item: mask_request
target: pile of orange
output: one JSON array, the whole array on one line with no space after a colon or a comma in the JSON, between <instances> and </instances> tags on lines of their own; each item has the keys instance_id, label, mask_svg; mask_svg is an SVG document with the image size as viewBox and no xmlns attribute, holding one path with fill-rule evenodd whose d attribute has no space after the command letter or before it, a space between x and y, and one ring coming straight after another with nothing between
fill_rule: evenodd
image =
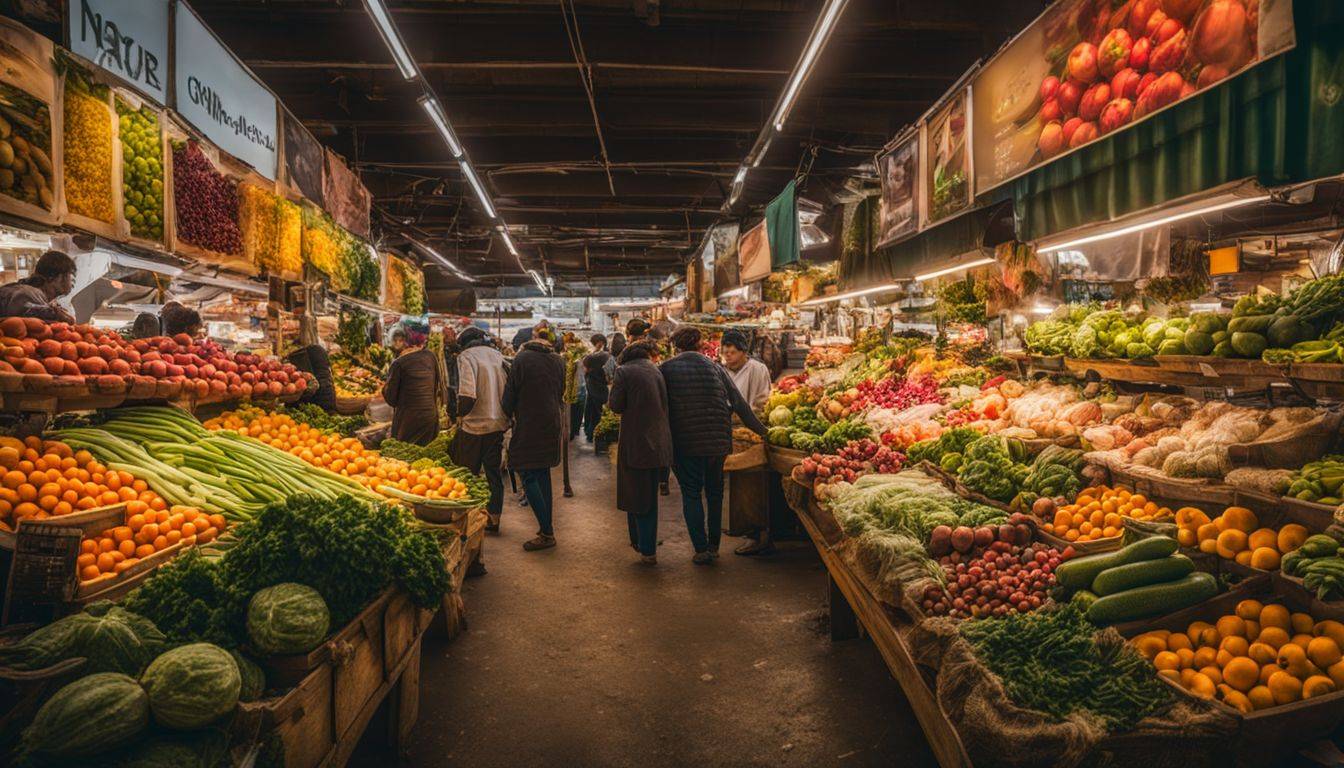
<instances>
[{"instance_id":1,"label":"pile of orange","mask_svg":"<svg viewBox=\"0 0 1344 768\"><path fill-rule=\"evenodd\" d=\"M96 460L86 451L74 451L67 444L57 441L44 441L34 435L21 440L11 437L0 437L0 527L12 531L22 519L40 520L126 501L139 500L147 503L160 497L149 490L146 482L135 478L128 472L111 470Z\"/></svg>"},{"instance_id":2,"label":"pile of orange","mask_svg":"<svg viewBox=\"0 0 1344 768\"><path fill-rule=\"evenodd\" d=\"M80 579L85 582L118 574L146 558L181 541L202 544L210 542L226 528L226 522L222 515L207 515L197 509L183 506L167 506L161 497L155 496L148 502L137 499L126 502L126 524L104 531L99 537L83 539L77 562Z\"/></svg>"},{"instance_id":3,"label":"pile of orange","mask_svg":"<svg viewBox=\"0 0 1344 768\"><path fill-rule=\"evenodd\" d=\"M1244 566L1265 570L1275 570L1279 568L1282 556L1300 547L1311 533L1303 526L1291 523L1276 530L1260 526L1258 518L1252 510L1242 507L1227 507L1222 514L1212 520L1201 510L1187 507L1176 511L1177 541L1184 547L1197 548L1202 552L1214 554Z\"/></svg>"},{"instance_id":4,"label":"pile of orange","mask_svg":"<svg viewBox=\"0 0 1344 768\"><path fill-rule=\"evenodd\" d=\"M469 491L465 483L451 476L439 465L417 470L406 462L381 456L378 451L365 448L359 440L324 431L296 420L284 413L271 413L252 409L245 411L231 411L203 423L205 427L213 430L230 429L289 453L311 464L354 479L376 492L381 486L389 485L402 491L427 498L456 500L466 498Z\"/></svg>"},{"instance_id":5,"label":"pile of orange","mask_svg":"<svg viewBox=\"0 0 1344 768\"><path fill-rule=\"evenodd\" d=\"M1123 487L1096 486L1083 489L1072 504L1064 505L1056 510L1052 519L1045 521L1043 527L1063 539L1083 542L1117 537L1122 534L1123 519L1127 517L1138 520L1160 520L1172 516L1171 510Z\"/></svg>"},{"instance_id":6,"label":"pile of orange","mask_svg":"<svg viewBox=\"0 0 1344 768\"><path fill-rule=\"evenodd\" d=\"M1174 681L1198 697L1218 699L1243 712L1257 711L1327 694L1344 688L1344 623L1331 620L1317 621L1307 613L1293 612L1283 605L1249 599L1238 602L1233 613L1220 617L1214 622L1195 621L1183 632L1155 631L1136 636L1130 643L1156 666L1159 675Z\"/></svg>"}]
</instances>

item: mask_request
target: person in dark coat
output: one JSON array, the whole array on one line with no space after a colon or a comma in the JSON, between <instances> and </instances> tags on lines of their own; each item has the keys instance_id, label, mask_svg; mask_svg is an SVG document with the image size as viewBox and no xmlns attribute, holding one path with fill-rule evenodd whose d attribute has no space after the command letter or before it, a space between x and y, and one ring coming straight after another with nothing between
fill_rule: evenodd
<instances>
[{"instance_id":1,"label":"person in dark coat","mask_svg":"<svg viewBox=\"0 0 1344 768\"><path fill-rule=\"evenodd\" d=\"M301 403L311 402L328 411L334 411L336 406L336 393L328 354L321 344L318 336L316 319L311 315L305 314L300 316L299 327L298 348L287 356L286 360L300 370L312 374L317 384L316 389L303 395L300 399Z\"/></svg>"},{"instance_id":2,"label":"person in dark coat","mask_svg":"<svg viewBox=\"0 0 1344 768\"><path fill-rule=\"evenodd\" d=\"M31 317L49 321L75 322L75 318L63 307L56 303L57 299L70 293L73 287L77 266L71 257L58 251L48 250L37 260L31 276L0 287L0 317Z\"/></svg>"},{"instance_id":3,"label":"person in dark coat","mask_svg":"<svg viewBox=\"0 0 1344 768\"><path fill-rule=\"evenodd\" d=\"M602 410L608 401L610 380L607 371L607 364L612 356L606 350L606 337L599 333L592 336L591 341L594 351L585 357L582 362L583 373L586 386L586 396L583 429L587 442L593 442L594 430L601 416Z\"/></svg>"},{"instance_id":4,"label":"person in dark coat","mask_svg":"<svg viewBox=\"0 0 1344 768\"><path fill-rule=\"evenodd\" d=\"M660 369L667 388L669 413L674 451L673 469L681 486L683 513L695 553L693 563L707 564L717 557L721 534L724 459L732 450L732 416L735 412L747 427L763 436L767 431L743 398L722 366L700 353L701 333L694 327L684 327L671 338L678 354L663 363Z\"/></svg>"},{"instance_id":5,"label":"person in dark coat","mask_svg":"<svg viewBox=\"0 0 1344 768\"><path fill-rule=\"evenodd\" d=\"M439 404L446 396L437 357L423 346L413 347L408 344L408 337L405 329L397 328L392 335L392 348L399 355L391 364L383 391L383 399L394 409L390 434L394 439L426 446L437 436L439 429Z\"/></svg>"},{"instance_id":6,"label":"person in dark coat","mask_svg":"<svg viewBox=\"0 0 1344 768\"><path fill-rule=\"evenodd\" d=\"M659 482L673 459L672 438L668 421L668 396L663 378L651 361L652 346L645 342L637 342L626 347L611 388L609 404L613 412L623 415L617 458L617 508L626 512L631 544L648 564L656 563Z\"/></svg>"},{"instance_id":7,"label":"person in dark coat","mask_svg":"<svg viewBox=\"0 0 1344 768\"><path fill-rule=\"evenodd\" d=\"M542 336L525 343L514 359L507 377L502 398L503 411L513 422L508 454L508 467L520 475L527 500L539 524L538 536L523 544L525 550L532 551L554 547L556 543L553 527L553 504L551 469L560 464L564 427L564 362L554 351L553 342Z\"/></svg>"}]
</instances>

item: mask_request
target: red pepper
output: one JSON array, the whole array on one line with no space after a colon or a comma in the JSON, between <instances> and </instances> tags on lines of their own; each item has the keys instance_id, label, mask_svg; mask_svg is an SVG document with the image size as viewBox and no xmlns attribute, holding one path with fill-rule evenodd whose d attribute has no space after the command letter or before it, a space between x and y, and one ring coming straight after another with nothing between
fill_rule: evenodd
<instances>
[{"instance_id":1,"label":"red pepper","mask_svg":"<svg viewBox=\"0 0 1344 768\"><path fill-rule=\"evenodd\" d=\"M982 386L980 390L984 391L996 387L1006 381L1007 377L1004 375L1000 375L986 381Z\"/></svg>"}]
</instances>

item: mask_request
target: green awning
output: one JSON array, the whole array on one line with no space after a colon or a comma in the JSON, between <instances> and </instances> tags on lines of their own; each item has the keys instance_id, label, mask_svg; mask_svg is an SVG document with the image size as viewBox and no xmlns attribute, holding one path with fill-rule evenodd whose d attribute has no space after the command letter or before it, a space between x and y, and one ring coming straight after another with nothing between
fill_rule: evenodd
<instances>
[{"instance_id":1,"label":"green awning","mask_svg":"<svg viewBox=\"0 0 1344 768\"><path fill-rule=\"evenodd\" d=\"M1012 237L1006 188L1001 188L975 208L883 248L873 249L870 244L876 231L875 219L878 198L870 198L870 203L860 204L852 219L846 221L845 245L840 266L840 282L844 290L861 289L913 277L945 266L966 254L990 248Z\"/></svg>"},{"instance_id":2,"label":"green awning","mask_svg":"<svg viewBox=\"0 0 1344 768\"><path fill-rule=\"evenodd\" d=\"M1344 174L1344 4L1327 0L1297 0L1294 9L1298 47L1175 105L1149 119L1032 172L1012 184L1018 238L1027 242L1081 226L1111 220L1243 179L1254 179L1268 187Z\"/></svg>"},{"instance_id":3,"label":"green awning","mask_svg":"<svg viewBox=\"0 0 1344 768\"><path fill-rule=\"evenodd\" d=\"M797 201L797 181L792 179L784 189L765 209L766 226L771 258L771 270L776 271L800 260L801 235Z\"/></svg>"}]
</instances>

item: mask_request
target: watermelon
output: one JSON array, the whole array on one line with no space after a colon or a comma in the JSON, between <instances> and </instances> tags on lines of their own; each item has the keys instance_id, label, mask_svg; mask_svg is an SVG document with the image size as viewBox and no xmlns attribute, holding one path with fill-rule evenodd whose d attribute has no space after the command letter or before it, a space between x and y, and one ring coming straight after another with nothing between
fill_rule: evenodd
<instances>
[{"instance_id":1,"label":"watermelon","mask_svg":"<svg viewBox=\"0 0 1344 768\"><path fill-rule=\"evenodd\" d=\"M0 665L23 671L44 669L70 658L82 657L87 661L79 670L81 674L116 672L137 677L154 657L164 649L165 637L149 620L107 601L99 601L89 605L83 612L65 617L34 631L15 644L0 648Z\"/></svg>"},{"instance_id":2,"label":"watermelon","mask_svg":"<svg viewBox=\"0 0 1344 768\"><path fill-rule=\"evenodd\" d=\"M260 698L265 688L265 675L262 669L254 662L236 650L230 650L231 654L239 668L241 678L240 701L253 701Z\"/></svg>"},{"instance_id":3,"label":"watermelon","mask_svg":"<svg viewBox=\"0 0 1344 768\"><path fill-rule=\"evenodd\" d=\"M115 768L222 768L229 765L227 738L223 731L216 728L188 733L172 733L156 734L126 750L120 760L115 763Z\"/></svg>"},{"instance_id":4,"label":"watermelon","mask_svg":"<svg viewBox=\"0 0 1344 768\"><path fill-rule=\"evenodd\" d=\"M238 703L242 684L238 666L228 651L208 643L196 643L174 649L157 657L144 672L141 682L148 696L150 708L156 721L165 727L177 729L192 729L209 725L233 711Z\"/></svg>"},{"instance_id":5,"label":"watermelon","mask_svg":"<svg viewBox=\"0 0 1344 768\"><path fill-rule=\"evenodd\" d=\"M52 758L87 758L129 743L144 731L149 722L150 706L146 693L135 679L121 673L103 672L82 677L64 686L42 705L23 735L24 746L30 752Z\"/></svg>"},{"instance_id":6,"label":"watermelon","mask_svg":"<svg viewBox=\"0 0 1344 768\"><path fill-rule=\"evenodd\" d=\"M246 627L252 645L261 652L269 655L307 653L322 643L330 629L330 616L326 603L317 591L305 585L294 583L282 583L259 591L253 595L247 610Z\"/></svg>"}]
</instances>

